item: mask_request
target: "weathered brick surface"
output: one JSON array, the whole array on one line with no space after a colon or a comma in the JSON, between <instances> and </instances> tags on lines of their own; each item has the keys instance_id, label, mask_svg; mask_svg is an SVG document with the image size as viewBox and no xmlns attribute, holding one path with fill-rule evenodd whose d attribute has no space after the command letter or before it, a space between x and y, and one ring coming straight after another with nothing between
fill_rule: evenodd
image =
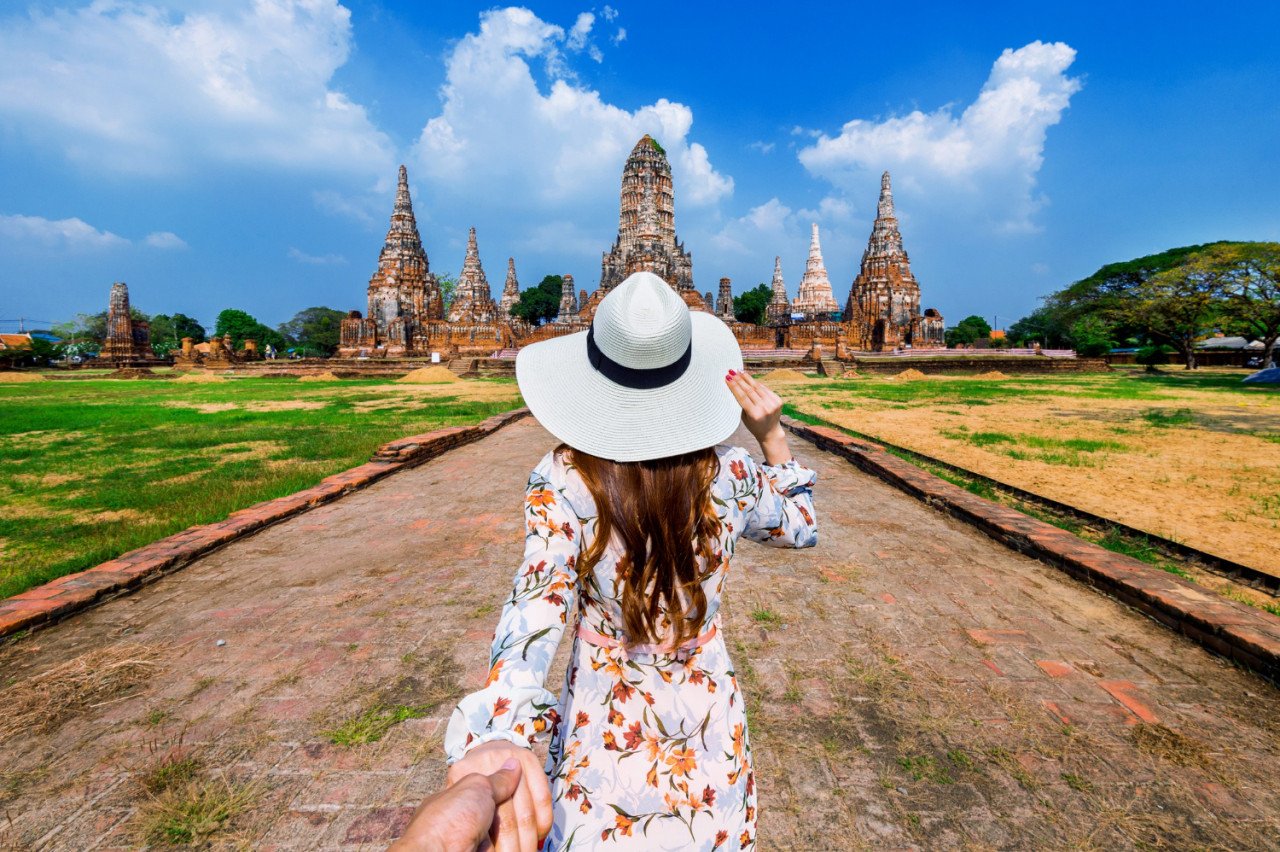
<instances>
[{"instance_id":1,"label":"weathered brick surface","mask_svg":"<svg viewBox=\"0 0 1280 852\"><path fill-rule=\"evenodd\" d=\"M363 488L392 473L420 464L449 450L478 439L528 415L527 408L500 413L471 427L451 427L390 442L377 450L371 462L328 477L312 488L232 512L226 520L208 525L193 527L81 572L61 578L0 602L0 637L39 627L92 605L104 596L124 593L229 542Z\"/></svg>"},{"instance_id":2,"label":"weathered brick surface","mask_svg":"<svg viewBox=\"0 0 1280 852\"><path fill-rule=\"evenodd\" d=\"M1280 618L1242 603L1217 596L1194 583L1081 539L1052 525L977 496L935 476L869 442L857 439L827 427L810 425L784 417L786 427L795 434L842 457L905 492L972 525L1014 549L1058 567L1074 577L1096 587L1221 654L1251 668L1272 681L1280 681Z\"/></svg>"},{"instance_id":3,"label":"weathered brick surface","mask_svg":"<svg viewBox=\"0 0 1280 852\"><path fill-rule=\"evenodd\" d=\"M1272 686L1043 563L1029 558L803 441L794 441L796 457L818 471L819 546L798 553L741 543L729 576L723 630L750 713L760 795L760 850L1166 848L1269 849L1280 834L1280 707ZM232 824L242 848L282 850L379 850L413 806L445 777L439 738L456 694L484 683L491 633L522 550L521 500L528 471L555 441L529 420L217 550L159 581L0 649L0 684L27 679L85 651L137 642L164 646L159 670L141 689L97 703L49 730L1 743L0 849L136 849L137 810L147 801L137 777L175 749L253 789L252 807ZM424 708L374 743L340 746L324 732L380 703ZM1139 732L1170 739L1176 757L1135 744Z\"/></svg>"}]
</instances>

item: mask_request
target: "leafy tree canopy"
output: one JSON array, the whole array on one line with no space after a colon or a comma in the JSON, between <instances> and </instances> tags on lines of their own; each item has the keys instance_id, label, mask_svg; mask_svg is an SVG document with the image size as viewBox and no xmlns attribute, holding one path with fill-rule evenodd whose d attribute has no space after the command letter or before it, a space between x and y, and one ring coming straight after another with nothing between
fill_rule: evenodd
<instances>
[{"instance_id":1,"label":"leafy tree canopy","mask_svg":"<svg viewBox=\"0 0 1280 852\"><path fill-rule=\"evenodd\" d=\"M254 339L262 348L269 344L279 349L287 348L286 341L280 333L263 324L244 311L228 308L219 313L215 325L215 335L220 337L226 334L231 334L233 348L238 349L242 347L245 339Z\"/></svg>"},{"instance_id":2,"label":"leafy tree canopy","mask_svg":"<svg viewBox=\"0 0 1280 852\"><path fill-rule=\"evenodd\" d=\"M534 287L522 291L519 299L510 310L510 314L535 325L540 325L555 318L558 313L564 278L558 275L547 275Z\"/></svg>"},{"instance_id":3,"label":"leafy tree canopy","mask_svg":"<svg viewBox=\"0 0 1280 852\"><path fill-rule=\"evenodd\" d=\"M766 309L773 296L771 286L761 283L757 287L747 291L733 298L734 317L741 322L763 325L766 317Z\"/></svg>"},{"instance_id":4,"label":"leafy tree canopy","mask_svg":"<svg viewBox=\"0 0 1280 852\"><path fill-rule=\"evenodd\" d=\"M968 345L979 339L989 339L991 330L990 325L981 317L974 314L962 320L955 326L946 329L944 333L945 344L949 347Z\"/></svg>"},{"instance_id":5,"label":"leafy tree canopy","mask_svg":"<svg viewBox=\"0 0 1280 852\"><path fill-rule=\"evenodd\" d=\"M347 316L344 312L326 307L311 307L299 312L290 320L280 326L278 330L291 346L306 355L331 356L339 344L341 321Z\"/></svg>"},{"instance_id":6,"label":"leafy tree canopy","mask_svg":"<svg viewBox=\"0 0 1280 852\"><path fill-rule=\"evenodd\" d=\"M435 275L436 283L440 290L443 305L446 315L452 304L457 286L457 279L450 273L446 273L448 272Z\"/></svg>"}]
</instances>

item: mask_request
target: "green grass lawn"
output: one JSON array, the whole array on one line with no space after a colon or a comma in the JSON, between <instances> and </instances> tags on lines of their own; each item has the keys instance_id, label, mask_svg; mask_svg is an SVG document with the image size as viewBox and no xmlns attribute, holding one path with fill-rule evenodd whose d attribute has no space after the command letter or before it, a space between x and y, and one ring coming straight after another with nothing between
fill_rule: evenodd
<instances>
[{"instance_id":1,"label":"green grass lawn","mask_svg":"<svg viewBox=\"0 0 1280 852\"><path fill-rule=\"evenodd\" d=\"M470 424L521 404L514 380L490 380L424 388L396 386L377 379L306 383L290 379L245 378L207 384L151 380L117 381L78 379L0 385L0 599L61 576L82 570L190 526L222 520L232 511L316 485L324 477L366 462L377 447L390 440L447 426Z\"/></svg>"}]
</instances>

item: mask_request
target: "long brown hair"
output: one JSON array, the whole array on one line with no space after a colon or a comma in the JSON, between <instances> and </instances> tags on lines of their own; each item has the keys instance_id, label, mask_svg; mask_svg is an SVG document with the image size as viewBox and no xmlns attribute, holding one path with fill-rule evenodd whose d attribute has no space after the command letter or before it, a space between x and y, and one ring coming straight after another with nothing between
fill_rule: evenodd
<instances>
[{"instance_id":1,"label":"long brown hair","mask_svg":"<svg viewBox=\"0 0 1280 852\"><path fill-rule=\"evenodd\" d=\"M650 461L613 462L562 445L592 496L597 508L595 536L580 556L577 568L580 579L588 576L615 537L624 549L616 570L623 585L621 607L629 644L663 641L663 615L669 619L672 643L677 646L697 634L706 615L706 599L701 583L707 573L699 571L699 556L708 572L714 568L713 544L720 534L720 523L709 492L720 467L714 448Z\"/></svg>"}]
</instances>

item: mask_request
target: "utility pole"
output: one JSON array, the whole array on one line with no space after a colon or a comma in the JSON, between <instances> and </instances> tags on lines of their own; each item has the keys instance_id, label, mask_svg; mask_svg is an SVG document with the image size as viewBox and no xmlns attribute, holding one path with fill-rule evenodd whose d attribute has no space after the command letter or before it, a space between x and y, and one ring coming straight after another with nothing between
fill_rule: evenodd
<instances>
[{"instance_id":1,"label":"utility pole","mask_svg":"<svg viewBox=\"0 0 1280 852\"><path fill-rule=\"evenodd\" d=\"M20 327L19 332L20 334L25 333L24 317L20 316Z\"/></svg>"}]
</instances>

